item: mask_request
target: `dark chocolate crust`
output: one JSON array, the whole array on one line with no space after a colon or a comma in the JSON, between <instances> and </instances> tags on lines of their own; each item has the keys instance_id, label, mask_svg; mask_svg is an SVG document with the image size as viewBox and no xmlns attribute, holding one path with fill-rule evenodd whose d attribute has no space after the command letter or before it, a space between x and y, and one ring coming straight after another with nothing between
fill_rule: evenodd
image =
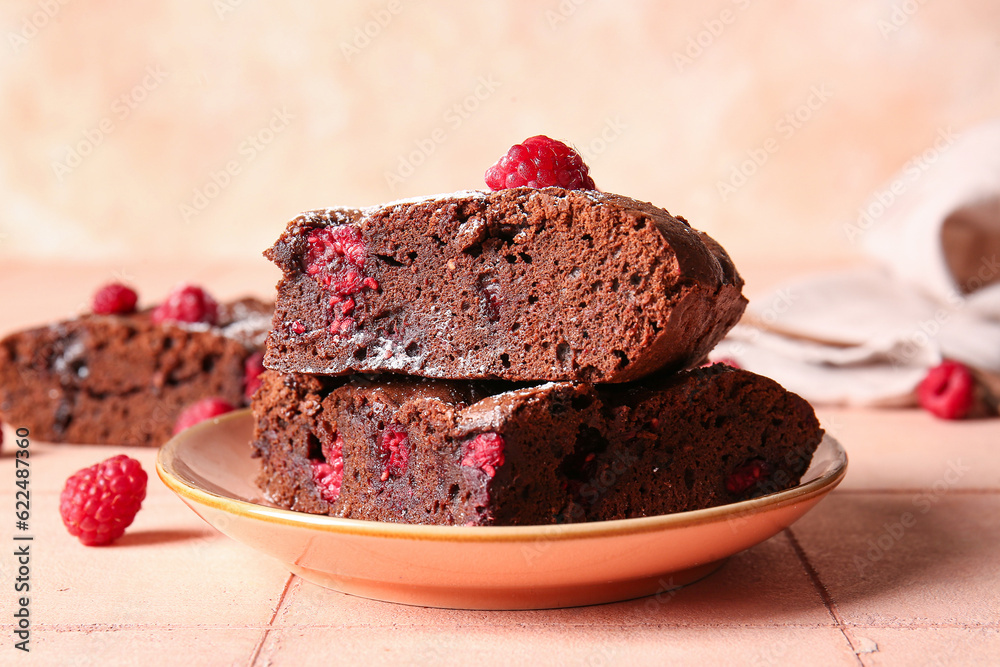
<instances>
[{"instance_id":1,"label":"dark chocolate crust","mask_svg":"<svg viewBox=\"0 0 1000 667\"><path fill-rule=\"evenodd\" d=\"M652 204L594 191L518 188L493 193L469 192L392 203L367 209L332 209L308 212L293 220L266 256L282 269L273 327L264 366L285 372L329 374L391 372L432 378L573 381L616 383L632 381L659 370L674 371L697 365L740 317L747 303L741 293L743 282L725 251L712 239ZM352 233L352 251L333 250L332 233Z\"/></svg>"},{"instance_id":2,"label":"dark chocolate crust","mask_svg":"<svg viewBox=\"0 0 1000 667\"><path fill-rule=\"evenodd\" d=\"M791 487L799 481L823 435L810 405L768 378L720 365L651 378L635 384L602 386L565 382L517 387L507 383L457 382L400 378L328 377L267 372L253 402L256 426L252 450L263 462L257 484L274 503L290 509L357 519L447 525L521 525L604 520L658 515L724 504ZM328 463L329 444L339 435L343 462L343 480L339 496L332 503L324 500L312 474L313 463ZM504 462L490 470L469 461L468 444L483 433L502 437ZM384 444L386 433L405 434L405 465L393 467ZM735 475L746 478L749 465L761 474L752 484L731 485Z\"/></svg>"},{"instance_id":3,"label":"dark chocolate crust","mask_svg":"<svg viewBox=\"0 0 1000 667\"><path fill-rule=\"evenodd\" d=\"M0 416L13 426L29 428L33 437L43 441L96 444L159 446L169 438L179 412L191 402L216 395L237 406L244 402L244 363L249 354L262 348L273 307L252 298L219 305L219 326L152 324L148 311L130 315L88 315L42 327L14 333L0 341Z\"/></svg>"}]
</instances>

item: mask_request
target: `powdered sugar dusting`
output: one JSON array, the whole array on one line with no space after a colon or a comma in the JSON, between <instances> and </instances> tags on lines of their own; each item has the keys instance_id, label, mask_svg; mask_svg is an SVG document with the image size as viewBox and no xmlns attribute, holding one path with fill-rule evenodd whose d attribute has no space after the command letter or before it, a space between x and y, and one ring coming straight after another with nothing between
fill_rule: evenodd
<instances>
[{"instance_id":1,"label":"powdered sugar dusting","mask_svg":"<svg viewBox=\"0 0 1000 667\"><path fill-rule=\"evenodd\" d=\"M395 200L385 204L377 205L361 208L362 213L367 216L382 209L394 208L400 206L436 202L443 203L453 199L484 199L490 194L485 192L476 190L464 190L450 193L444 193L406 198Z\"/></svg>"},{"instance_id":2,"label":"powdered sugar dusting","mask_svg":"<svg viewBox=\"0 0 1000 667\"><path fill-rule=\"evenodd\" d=\"M228 338L236 340L253 347L262 347L266 340L271 324L271 315L259 313L253 313L228 325L221 330L222 334Z\"/></svg>"},{"instance_id":3,"label":"powdered sugar dusting","mask_svg":"<svg viewBox=\"0 0 1000 667\"><path fill-rule=\"evenodd\" d=\"M168 324L189 332L200 333L212 332L225 337L239 342L248 347L258 348L263 346L271 326L271 314L256 311L241 303L236 303L231 305L233 321L221 327L200 322L189 323L185 322L169 322Z\"/></svg>"},{"instance_id":4,"label":"powdered sugar dusting","mask_svg":"<svg viewBox=\"0 0 1000 667\"><path fill-rule=\"evenodd\" d=\"M396 207L436 202L443 203L453 199L484 199L490 195L486 192L475 190L463 190L454 192L419 196L398 199L387 203L361 207L342 206L306 211L301 213L297 219L307 221L323 221L338 224L347 224L357 218L358 214L362 217L368 217L381 210L391 209Z\"/></svg>"},{"instance_id":5,"label":"powdered sugar dusting","mask_svg":"<svg viewBox=\"0 0 1000 667\"><path fill-rule=\"evenodd\" d=\"M90 373L84 364L86 351L83 341L77 338L73 338L58 357L53 361L53 368L60 374L74 373L84 379Z\"/></svg>"}]
</instances>

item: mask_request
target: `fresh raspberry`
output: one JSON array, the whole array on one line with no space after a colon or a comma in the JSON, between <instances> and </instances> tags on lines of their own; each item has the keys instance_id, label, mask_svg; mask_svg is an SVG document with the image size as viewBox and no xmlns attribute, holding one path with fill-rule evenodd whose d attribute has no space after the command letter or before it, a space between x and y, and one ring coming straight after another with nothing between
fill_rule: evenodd
<instances>
[{"instance_id":1,"label":"fresh raspberry","mask_svg":"<svg viewBox=\"0 0 1000 667\"><path fill-rule=\"evenodd\" d=\"M406 432L390 426L386 428L382 435L380 442L384 464L384 468L381 478L385 482L390 476L400 476L407 470L409 455L409 442Z\"/></svg>"},{"instance_id":2,"label":"fresh raspberry","mask_svg":"<svg viewBox=\"0 0 1000 667\"><path fill-rule=\"evenodd\" d=\"M95 546L107 544L121 536L134 519L146 494L147 474L142 468L139 462L124 455L118 455L77 472L68 479L60 497L60 514L66 529L86 546Z\"/></svg>"},{"instance_id":3,"label":"fresh raspberry","mask_svg":"<svg viewBox=\"0 0 1000 667\"><path fill-rule=\"evenodd\" d=\"M490 432L480 434L465 442L463 446L463 458L461 462L462 466L479 468L490 478L495 477L495 468L503 465L505 460L504 454L505 442L503 437L497 433Z\"/></svg>"},{"instance_id":4,"label":"fresh raspberry","mask_svg":"<svg viewBox=\"0 0 1000 667\"><path fill-rule=\"evenodd\" d=\"M974 398L975 382L971 372L965 365L955 361L945 361L929 371L918 387L917 394L920 406L941 419L961 419L967 416L973 406Z\"/></svg>"},{"instance_id":5,"label":"fresh raspberry","mask_svg":"<svg viewBox=\"0 0 1000 667\"><path fill-rule=\"evenodd\" d=\"M173 431L175 435L188 428L205 420L233 411L234 406L222 398L212 397L199 400L189 405L182 410L175 423Z\"/></svg>"},{"instance_id":6,"label":"fresh raspberry","mask_svg":"<svg viewBox=\"0 0 1000 667\"><path fill-rule=\"evenodd\" d=\"M200 323L215 324L218 319L218 304L211 296L200 287L192 285L179 285L173 289L163 302L152 312L152 322L157 323L172 321L191 323Z\"/></svg>"},{"instance_id":7,"label":"fresh raspberry","mask_svg":"<svg viewBox=\"0 0 1000 667\"><path fill-rule=\"evenodd\" d=\"M261 350L250 355L244 362L244 395L247 400L251 399L254 394L261 385L260 375L264 372L263 359L264 355Z\"/></svg>"},{"instance_id":8,"label":"fresh raspberry","mask_svg":"<svg viewBox=\"0 0 1000 667\"><path fill-rule=\"evenodd\" d=\"M568 145L543 135L538 135L525 140L523 143L512 146L506 154L485 172L486 185L493 191L523 186L538 188L554 186L575 190L592 190L596 189L593 179L589 175L589 170L578 153Z\"/></svg>"},{"instance_id":9,"label":"fresh raspberry","mask_svg":"<svg viewBox=\"0 0 1000 667\"><path fill-rule=\"evenodd\" d=\"M768 465L765 461L759 459L755 459L736 469L731 473L726 483L726 488L728 492L734 495L741 495L753 486L768 477L770 473L770 469Z\"/></svg>"},{"instance_id":10,"label":"fresh raspberry","mask_svg":"<svg viewBox=\"0 0 1000 667\"><path fill-rule=\"evenodd\" d=\"M119 283L111 283L100 288L94 295L92 303L92 309L95 314L107 315L116 314L129 314L135 312L137 301L137 293L129 287Z\"/></svg>"}]
</instances>

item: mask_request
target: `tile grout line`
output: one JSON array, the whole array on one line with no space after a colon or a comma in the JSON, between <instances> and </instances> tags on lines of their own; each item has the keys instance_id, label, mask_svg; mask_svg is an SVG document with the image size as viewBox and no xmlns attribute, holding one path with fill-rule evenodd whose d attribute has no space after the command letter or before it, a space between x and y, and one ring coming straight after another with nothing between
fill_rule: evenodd
<instances>
[{"instance_id":1,"label":"tile grout line","mask_svg":"<svg viewBox=\"0 0 1000 667\"><path fill-rule=\"evenodd\" d=\"M67 632L112 632L124 630L231 630L235 629L268 630L268 625L243 625L236 628L232 625L151 623L92 623L88 624L38 623L30 627L42 631ZM843 624L845 628L852 630L967 630L971 631L1000 630L1000 621L975 623L912 623L908 624L864 623ZM768 630L789 628L806 629L837 627L836 622L829 624L804 623L736 624L725 625L721 624L687 622L683 623L656 623L636 627L644 629L712 629L727 628ZM282 626L282 629L367 629L397 627L416 629L434 629L440 626L430 622L407 624L403 626L396 624L385 625L366 623L347 624L343 623L330 624L301 622ZM559 622L557 627L616 629L622 627L618 621L592 624L578 622L572 623ZM448 626L457 629L495 628L495 623L484 621L479 623L456 623ZM554 627L552 622L521 622L516 623L521 628ZM0 624L0 631L12 631L16 627L9 624Z\"/></svg>"},{"instance_id":2,"label":"tile grout line","mask_svg":"<svg viewBox=\"0 0 1000 667\"><path fill-rule=\"evenodd\" d=\"M817 571L812 565L799 542L790 527L784 530L795 553L805 570L808 577L816 589L828 611L835 621L835 626L842 634L854 656L857 664L863 667L864 664L860 657L852 639L847 631L847 627L826 587L822 584Z\"/></svg>"},{"instance_id":3,"label":"tile grout line","mask_svg":"<svg viewBox=\"0 0 1000 667\"><path fill-rule=\"evenodd\" d=\"M292 583L295 578L295 574L289 573L272 615L262 633L248 661L248 667L253 667L256 663L260 653L272 627L274 622L279 614Z\"/></svg>"}]
</instances>

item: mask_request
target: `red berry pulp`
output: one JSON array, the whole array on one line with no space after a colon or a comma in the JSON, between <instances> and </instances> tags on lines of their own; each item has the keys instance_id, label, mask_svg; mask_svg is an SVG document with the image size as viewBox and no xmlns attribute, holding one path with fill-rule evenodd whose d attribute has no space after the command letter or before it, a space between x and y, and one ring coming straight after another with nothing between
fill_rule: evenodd
<instances>
[{"instance_id":1,"label":"red berry pulp","mask_svg":"<svg viewBox=\"0 0 1000 667\"><path fill-rule=\"evenodd\" d=\"M505 460L504 454L505 444L504 438L497 433L490 432L480 434L465 442L463 448L463 458L461 462L462 466L479 468L490 478L495 476L496 468L502 466Z\"/></svg>"}]
</instances>

